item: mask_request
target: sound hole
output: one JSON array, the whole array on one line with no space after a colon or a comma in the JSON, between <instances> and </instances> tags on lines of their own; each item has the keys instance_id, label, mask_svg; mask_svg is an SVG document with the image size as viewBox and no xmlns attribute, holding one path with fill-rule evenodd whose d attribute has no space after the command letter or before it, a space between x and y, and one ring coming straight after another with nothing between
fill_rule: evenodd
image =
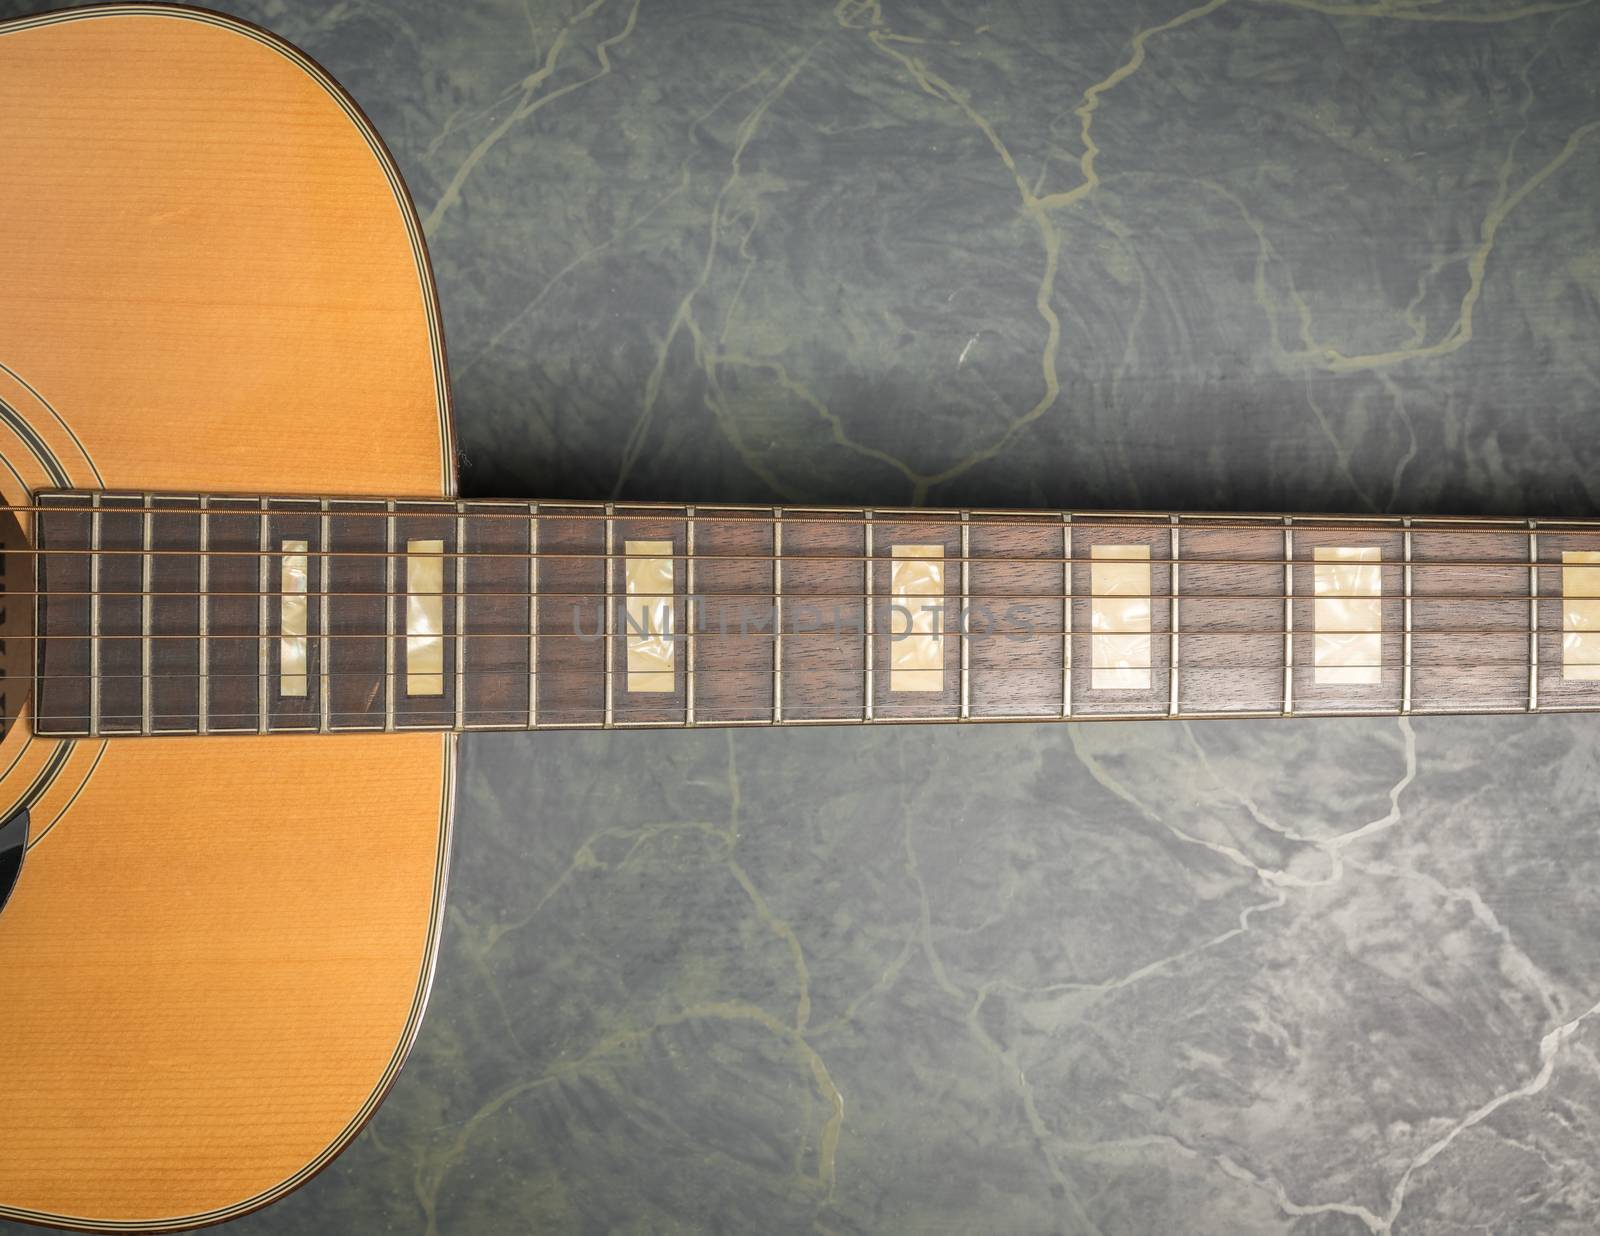
<instances>
[{"instance_id":1,"label":"sound hole","mask_svg":"<svg viewBox=\"0 0 1600 1236\"><path fill-rule=\"evenodd\" d=\"M34 610L34 559L18 519L11 511L0 511L0 738L9 733L31 692L33 671L31 654Z\"/></svg>"}]
</instances>

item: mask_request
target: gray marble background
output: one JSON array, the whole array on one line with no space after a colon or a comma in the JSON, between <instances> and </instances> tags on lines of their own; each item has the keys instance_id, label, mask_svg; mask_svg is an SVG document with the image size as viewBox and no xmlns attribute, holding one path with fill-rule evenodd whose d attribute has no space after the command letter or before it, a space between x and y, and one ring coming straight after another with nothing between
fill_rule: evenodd
<instances>
[{"instance_id":1,"label":"gray marble background","mask_svg":"<svg viewBox=\"0 0 1600 1236\"><path fill-rule=\"evenodd\" d=\"M1582 717L468 737L442 970L417 1050L381 1115L332 1169L283 1204L234 1225L240 1233L935 1233L1296 1236L1594 1233L1600 1223L1600 727ZM1594 515L1600 423L1600 4L1506 0L972 0L466 0L255 0L223 6L303 44L355 93L393 148L421 209L441 286L470 495Z\"/></svg>"}]
</instances>

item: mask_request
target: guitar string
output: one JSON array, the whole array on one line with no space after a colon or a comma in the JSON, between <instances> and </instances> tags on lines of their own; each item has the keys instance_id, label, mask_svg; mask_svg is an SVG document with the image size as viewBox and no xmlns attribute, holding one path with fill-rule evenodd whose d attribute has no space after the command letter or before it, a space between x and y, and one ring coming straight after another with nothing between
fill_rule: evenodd
<instances>
[{"instance_id":1,"label":"guitar string","mask_svg":"<svg viewBox=\"0 0 1600 1236\"><path fill-rule=\"evenodd\" d=\"M29 676L30 680L60 681L81 680L163 680L262 679L259 670L208 672L47 673L41 676ZM1529 661L1491 658L1442 664L1426 661L1356 662L1314 668L1402 670L1408 668L1430 671L1493 668L1515 668L1525 674ZM747 667L696 667L695 674L790 676L835 675L861 679L861 668L815 666L778 669L768 666ZM595 667L555 666L531 670L524 663L465 670L485 678L510 677L526 680L530 675L555 677L576 672L596 674ZM385 676L381 668L367 667L363 672L349 669L319 669L308 666L305 670L281 671L275 668L266 676L276 681L282 677L312 679L346 677L351 680ZM1244 669L1284 670L1284 662L1280 659L1259 661L1179 663L1180 676L1200 671L1234 671ZM1064 671L1060 663L1025 663L990 667L970 667L969 674L1048 673L1058 675ZM1147 670L1164 675L1169 665L1163 660L1145 664L1091 665L1067 666L1071 670L1106 669ZM618 668L613 677L648 675L679 674L679 667L667 669L645 670ZM396 676L454 677L454 670L396 670ZM929 670L912 666L910 672L947 674L958 679L961 671L955 664ZM1587 667L1592 664L1600 673L1600 661L1580 663Z\"/></svg>"},{"instance_id":2,"label":"guitar string","mask_svg":"<svg viewBox=\"0 0 1600 1236\"><path fill-rule=\"evenodd\" d=\"M1600 519L1589 517L1545 517L1333 514L1249 512L1173 512L1064 509L1052 512L998 508L913 508L839 507L779 504L775 507L705 504L613 503L609 514L597 503L459 499L397 499L398 505L432 509L388 510L386 499L336 498L329 502L366 504L379 509L323 509L318 498L248 497L231 495L208 498L212 502L233 502L238 506L185 507L140 505L61 506L47 503L1 507L12 512L114 516L158 515L174 518L246 519L345 518L444 519L581 522L723 523L733 527L783 524L830 526L895 525L959 528L974 521L985 529L1059 531L1064 525L1091 526L1097 519L1124 530L1145 526L1165 531L1176 525L1180 530L1246 533L1355 531L1400 533L1407 530L1449 535L1532 535L1600 529ZM102 502L133 502L139 495L102 494ZM467 510L462 507L512 506L509 510ZM263 502L303 503L299 507L261 506ZM166 500L198 502L197 498L177 497ZM570 510L581 505L596 509Z\"/></svg>"},{"instance_id":3,"label":"guitar string","mask_svg":"<svg viewBox=\"0 0 1600 1236\"><path fill-rule=\"evenodd\" d=\"M45 642L58 641L220 640L303 639L312 642L331 640L444 639L490 639L515 640L576 639L596 643L609 639L649 639L672 638L676 643L691 639L776 640L778 633L766 630L672 632L621 630L611 632L560 631L466 632L433 631L315 632L286 636L274 629L263 632L258 629L242 632L210 630L204 637L195 632L102 632L98 634L50 631L38 637ZM972 631L968 637L975 639L1112 636L1251 637L1372 635L1401 638L1405 631L1396 628L1355 630L1317 631L1307 628L1153 628L1142 631L1093 631L1077 627ZM1439 635L1472 637L1485 636L1518 637L1525 642L1532 629L1526 624L1515 627L1483 628L1412 628L1412 636L1429 638ZM846 640L831 627L784 627L782 638L830 637L841 643L858 642L865 636L859 629L847 626L852 639ZM874 639L900 642L901 638L937 638L955 641L964 637L959 630L872 633ZM1600 628L1543 628L1537 633L1543 636L1600 634ZM25 642L34 636L12 636Z\"/></svg>"},{"instance_id":4,"label":"guitar string","mask_svg":"<svg viewBox=\"0 0 1600 1236\"><path fill-rule=\"evenodd\" d=\"M1322 697L1326 710L1332 714L1345 708L1362 708L1363 695L1368 701L1367 708L1388 716L1402 714L1397 684L1391 682L1385 687L1381 684L1315 684L1315 690L1331 692ZM1091 709L1125 703L1138 709L1143 695L1146 705L1142 711L1127 712L1122 716L1158 719L1168 716L1168 690L1163 682L1146 688L1118 688L1121 695L1088 697L1074 692L1074 707ZM626 720L652 720L682 724L676 717L652 717L639 715L662 711L683 712L682 692L649 692L650 698L614 702L612 711ZM397 721L429 714L452 717L456 708L452 696L399 695L394 710ZM1526 694L1521 692L1504 692L1493 696L1485 703L1449 696L1418 710L1426 713L1439 708L1486 709L1502 708L1522 713L1539 710L1526 708ZM931 719L938 719L939 709L960 708L960 700L949 698L954 693L953 685L940 692L917 693L920 698L878 692L877 706L900 706L907 709L917 709L919 704L927 704ZM604 704L553 704L546 701L538 715L547 718L542 724L559 725L565 720L577 725L576 717L604 717L606 710ZM300 719L317 720L323 713L314 708L295 709L292 703L302 696L273 696L266 702L270 720ZM53 712L34 713L37 725L87 724L84 712ZM327 712L330 725L336 717L358 717L383 723L387 709L364 709L334 708ZM528 717L527 708L480 708L469 703L463 709L476 717L497 716ZM237 718L253 723L262 715L257 705L247 711L207 711L212 720ZM1269 703L1253 708L1221 708L1204 710L1220 712L1282 712L1280 696L1273 695ZM757 701L758 716L733 717L747 724L769 724L771 711L765 701ZM101 720L125 720L135 725L142 724L142 712L101 712ZM150 720L194 717L197 711L167 709L150 712ZM1062 716L1061 711L1026 714L1026 720L1046 720ZM1317 698L1301 699L1301 711L1314 712ZM983 720L985 715L962 717L958 712L948 720ZM922 719L914 710L900 715L910 719ZM728 701L721 708L738 709L741 704ZM1587 700L1581 711L1593 711L1595 704ZM861 715L841 716L837 720L860 720ZM441 728L431 722L422 722L422 728ZM1557 703L1559 711L1577 711L1569 706L1564 709ZM804 708L806 701L788 701ZM1074 711L1063 719L1074 719L1078 712ZM707 704L702 695L695 704ZM1050 693L1055 702L1060 696ZM1385 697L1393 703L1382 703Z\"/></svg>"},{"instance_id":5,"label":"guitar string","mask_svg":"<svg viewBox=\"0 0 1600 1236\"><path fill-rule=\"evenodd\" d=\"M631 600L694 599L702 611L710 601L758 601L764 597L803 601L834 600L873 601L882 605L897 603L896 598L918 602L1011 600L1041 602L1080 602L1148 599L1157 604L1170 601L1357 601L1396 604L1406 601L1406 593L1298 592L1294 593L1153 591L1148 593L1110 592L993 592L895 593L888 591L799 591L779 593L733 592L631 592L616 590L561 591L531 590L527 592L451 590L439 591L366 591L314 590L186 591L118 589L82 590L62 589L0 590L0 597L85 598L125 602L147 598L167 600L293 598L337 598L370 600L413 598L452 600L463 599L487 602L573 599L615 602ZM1600 601L1600 591L1591 596L1581 594L1496 592L1413 592L1410 600L1432 604L1459 601L1541 602Z\"/></svg>"},{"instance_id":6,"label":"guitar string","mask_svg":"<svg viewBox=\"0 0 1600 1236\"><path fill-rule=\"evenodd\" d=\"M227 550L174 549L125 547L67 547L0 551L25 557L149 558L305 559L498 560L582 563L595 562L688 561L691 557L695 563L853 563L979 565L1003 568L1057 565L1177 566L1197 569L1215 566L1278 567L1376 567L1393 571L1409 566L1418 569L1492 568L1525 571L1534 567L1600 570L1600 560L1573 562L1550 559L1421 559L1387 558L1376 560L1303 557L1209 558L1054 556L949 555L941 557L895 556L888 554L812 554L805 551L757 554L690 554L676 550L668 554L612 552L502 551L318 550L244 548ZM1112 548L1136 547L1144 542L1122 542ZM1309 550L1346 546L1304 546Z\"/></svg>"},{"instance_id":7,"label":"guitar string","mask_svg":"<svg viewBox=\"0 0 1600 1236\"><path fill-rule=\"evenodd\" d=\"M665 705L680 713L684 707L661 692L653 700L613 706L612 715L621 714L615 727L576 718L603 718L607 710L601 706L544 705L541 716L553 713L560 719L527 724L507 721L506 728L530 730L570 727L613 728L635 725L688 728L722 725L776 726L798 722L851 724L866 721L862 715L805 715L772 722L768 716L719 718L690 723L680 718L638 715L652 711L652 705ZM917 721L1028 721L1116 719L1167 720L1167 693L1159 686L1149 689L1160 696L1149 711L1100 713L1089 711L967 715L900 713L877 718L882 722ZM453 716L454 704L446 697L409 697L404 709L396 708L397 729L454 730L453 723L417 721L418 716L430 713ZM1448 715L1450 710L1536 714L1540 709L1528 709L1523 694L1483 703L1447 698L1413 711L1413 715ZM1295 715L1360 716L1369 715L1402 716L1399 704L1332 704L1318 710L1314 699L1309 707L1298 708ZM314 709L290 712L281 707L281 701L269 702L269 727L276 725L274 732L312 731L321 714ZM385 714L336 708L327 714L331 725L339 718L354 718L370 723L362 729L381 733ZM1199 710L1208 716L1249 715L1284 715L1277 703L1252 708ZM101 722L128 722L127 736L136 736L146 714L140 713L101 713ZM258 709L245 712L207 712L210 722L235 719L251 723L248 733L257 734ZM82 714L35 714L35 725L82 724ZM526 709L486 709L468 706L466 711L476 717L527 717ZM197 712L163 711L150 713L151 725L162 720L183 720L193 725ZM1123 700L1074 701L1079 708L1122 703L1136 704L1140 691L1127 691ZM883 697L875 701L879 707L903 705L909 708L922 701ZM924 699L946 709L959 707L959 700L942 699L929 692ZM1593 703L1576 707L1558 704L1544 710L1550 712L1593 711ZM104 734L56 734L43 731L42 737L117 736ZM285 723L300 718L313 724L296 726ZM463 729L470 729L475 722L465 722Z\"/></svg>"}]
</instances>

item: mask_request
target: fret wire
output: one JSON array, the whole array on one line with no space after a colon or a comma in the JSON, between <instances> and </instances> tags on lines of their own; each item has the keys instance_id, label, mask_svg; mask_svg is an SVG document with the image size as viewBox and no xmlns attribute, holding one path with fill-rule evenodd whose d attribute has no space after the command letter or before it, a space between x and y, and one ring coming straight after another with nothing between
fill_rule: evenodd
<instances>
[{"instance_id":1,"label":"fret wire","mask_svg":"<svg viewBox=\"0 0 1600 1236\"><path fill-rule=\"evenodd\" d=\"M775 725L783 722L782 704L783 606L781 589L782 583L782 508L774 507L773 512L773 544L774 636L772 696L772 720Z\"/></svg>"},{"instance_id":2,"label":"fret wire","mask_svg":"<svg viewBox=\"0 0 1600 1236\"><path fill-rule=\"evenodd\" d=\"M101 620L100 583L101 499L98 493L93 496L93 508L90 516L91 532L90 539L92 555L90 559L90 658L91 666L89 735L98 735L102 725L100 689L100 630Z\"/></svg>"},{"instance_id":3,"label":"fret wire","mask_svg":"<svg viewBox=\"0 0 1600 1236\"><path fill-rule=\"evenodd\" d=\"M1284 518L1284 664L1283 715L1294 716L1293 678L1294 674L1293 585L1293 562L1294 554L1292 516Z\"/></svg>"},{"instance_id":4,"label":"fret wire","mask_svg":"<svg viewBox=\"0 0 1600 1236\"><path fill-rule=\"evenodd\" d=\"M318 648L319 670L319 732L328 733L332 730L330 693L331 671L330 623L332 590L327 587L331 577L331 557L322 559L318 567L319 581L323 587L319 602L319 633ZM331 545L331 505L329 499L323 498L320 503L319 540L321 548L326 549Z\"/></svg>"},{"instance_id":5,"label":"fret wire","mask_svg":"<svg viewBox=\"0 0 1600 1236\"><path fill-rule=\"evenodd\" d=\"M874 665L873 561L874 545L872 514L869 510L865 513L864 536L865 555L864 570L864 581L865 591L863 608L864 644L864 720L873 721Z\"/></svg>"},{"instance_id":6,"label":"fret wire","mask_svg":"<svg viewBox=\"0 0 1600 1236\"><path fill-rule=\"evenodd\" d=\"M1171 517L1171 551L1172 563L1169 568L1170 611L1169 616L1169 689L1168 716L1176 716L1179 711L1179 646L1180 630L1179 573L1180 543L1179 516L1175 514Z\"/></svg>"},{"instance_id":7,"label":"fret wire","mask_svg":"<svg viewBox=\"0 0 1600 1236\"><path fill-rule=\"evenodd\" d=\"M269 499L263 497L260 501L259 527L261 596L258 608L258 674L257 733L265 733L270 729L269 712L269 676L270 652L268 643L270 594L268 590L272 560L268 552L271 548L270 531Z\"/></svg>"},{"instance_id":8,"label":"fret wire","mask_svg":"<svg viewBox=\"0 0 1600 1236\"><path fill-rule=\"evenodd\" d=\"M960 715L962 719L970 719L970 652L968 627L969 623L970 593L969 567L970 563L970 528L969 511L962 510L960 536L961 556L960 657Z\"/></svg>"},{"instance_id":9,"label":"fret wire","mask_svg":"<svg viewBox=\"0 0 1600 1236\"><path fill-rule=\"evenodd\" d=\"M1073 547L1073 516L1064 510L1061 514L1063 545L1063 575L1062 672L1061 716L1065 718L1072 716L1072 646L1074 615L1074 603L1072 577Z\"/></svg>"},{"instance_id":10,"label":"fret wire","mask_svg":"<svg viewBox=\"0 0 1600 1236\"><path fill-rule=\"evenodd\" d=\"M607 502L605 525L606 564L605 573L605 597L604 700L604 726L609 729L614 722L613 683L613 668L615 633L615 603L612 595L615 581L614 530L614 505Z\"/></svg>"},{"instance_id":11,"label":"fret wire","mask_svg":"<svg viewBox=\"0 0 1600 1236\"><path fill-rule=\"evenodd\" d=\"M198 630L199 634L198 733L207 734L210 726L209 710L209 557L207 552L209 543L210 498L206 495L198 495L200 511L198 578Z\"/></svg>"},{"instance_id":12,"label":"fret wire","mask_svg":"<svg viewBox=\"0 0 1600 1236\"><path fill-rule=\"evenodd\" d=\"M452 650L455 664L454 685L454 702L455 728L459 733L465 730L465 706L466 642L459 637L466 633L466 569L468 560L465 555L466 537L465 504L458 500L456 504L455 545L463 555L457 559L454 568L456 586L454 632L455 638L446 645Z\"/></svg>"},{"instance_id":13,"label":"fret wire","mask_svg":"<svg viewBox=\"0 0 1600 1236\"><path fill-rule=\"evenodd\" d=\"M386 555L385 646L385 711L384 732L394 732L396 728L395 670L396 604L395 598L397 529L395 513L396 503L392 499L386 503L385 518Z\"/></svg>"},{"instance_id":14,"label":"fret wire","mask_svg":"<svg viewBox=\"0 0 1600 1236\"><path fill-rule=\"evenodd\" d=\"M146 735L153 733L152 702L152 644L150 639L153 623L152 558L150 551L153 547L154 527L153 498L147 493L144 498L147 505L142 517L142 543L145 552L141 564L141 586L143 590L141 601L141 667L143 675L141 694L141 732Z\"/></svg>"},{"instance_id":15,"label":"fret wire","mask_svg":"<svg viewBox=\"0 0 1600 1236\"><path fill-rule=\"evenodd\" d=\"M695 507L685 507L686 537L684 628L685 636L685 724L695 726L695 639L694 622L695 600Z\"/></svg>"},{"instance_id":16,"label":"fret wire","mask_svg":"<svg viewBox=\"0 0 1600 1236\"><path fill-rule=\"evenodd\" d=\"M529 616L528 699L527 711L529 728L534 728L538 726L537 711L539 624L539 595L538 580L539 560L536 552L539 541L539 529L540 509L538 503L530 503L528 512L529 545L530 551L529 574Z\"/></svg>"},{"instance_id":17,"label":"fret wire","mask_svg":"<svg viewBox=\"0 0 1600 1236\"><path fill-rule=\"evenodd\" d=\"M1412 650L1413 628L1412 602L1413 594L1412 537L1410 518L1403 520L1404 590L1404 603L1403 612L1404 630L1403 673L1401 715L1412 712Z\"/></svg>"},{"instance_id":18,"label":"fret wire","mask_svg":"<svg viewBox=\"0 0 1600 1236\"><path fill-rule=\"evenodd\" d=\"M1538 626L1539 590L1538 521L1530 519L1528 523L1529 533L1529 653L1528 712L1539 710L1539 630Z\"/></svg>"}]
</instances>

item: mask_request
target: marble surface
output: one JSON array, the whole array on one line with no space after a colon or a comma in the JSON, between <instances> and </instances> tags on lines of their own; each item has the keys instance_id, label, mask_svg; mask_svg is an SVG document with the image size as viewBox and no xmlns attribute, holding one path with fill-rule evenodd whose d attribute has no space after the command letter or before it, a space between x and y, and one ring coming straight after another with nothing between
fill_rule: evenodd
<instances>
[{"instance_id":1,"label":"marble surface","mask_svg":"<svg viewBox=\"0 0 1600 1236\"><path fill-rule=\"evenodd\" d=\"M351 1150L301 1193L233 1227L243 1236L289 1233L1053 1233L1110 1236L1435 1236L1592 1233L1600 1222L1600 727L1586 718L469 737L442 967L420 1042L389 1102ZM451 352L468 493L535 496L1593 515L1600 404L1600 3L1487 0L1135 0L782 3L758 0L253 0L222 6L301 43L351 88L394 149L427 223Z\"/></svg>"}]
</instances>

